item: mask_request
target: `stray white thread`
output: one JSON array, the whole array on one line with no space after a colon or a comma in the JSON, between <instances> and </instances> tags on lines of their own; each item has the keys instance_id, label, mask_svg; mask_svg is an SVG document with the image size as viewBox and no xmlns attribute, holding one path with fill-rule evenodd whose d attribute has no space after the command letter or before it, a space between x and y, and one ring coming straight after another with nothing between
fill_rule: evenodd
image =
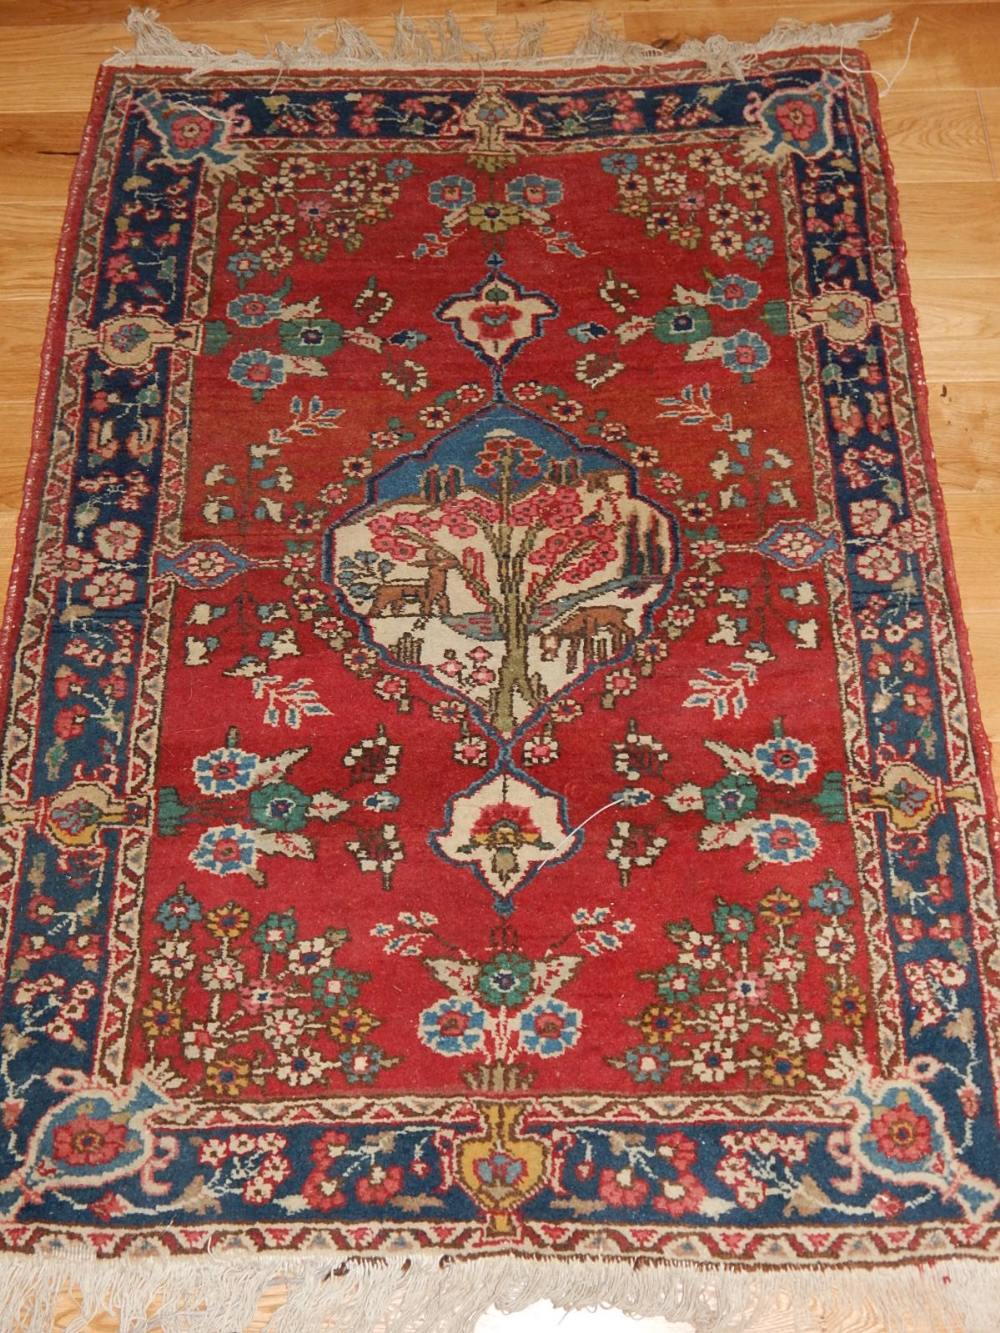
<instances>
[{"instance_id":1,"label":"stray white thread","mask_svg":"<svg viewBox=\"0 0 1000 1333\"><path fill-rule=\"evenodd\" d=\"M871 68L871 74L883 84L882 99L887 97L898 80L905 71L910 61L914 38L921 19L917 16L914 20L909 36L903 61L891 79L878 70ZM841 47L839 64L842 70L847 73L855 76L864 72L858 67L849 65L844 58L844 46Z\"/></svg>"},{"instance_id":2,"label":"stray white thread","mask_svg":"<svg viewBox=\"0 0 1000 1333\"><path fill-rule=\"evenodd\" d=\"M572 830L553 850L545 859L539 862L539 869L559 854L564 847L570 842L583 827L603 812L615 806L628 803L622 798L618 798L606 804L595 811Z\"/></svg>"}]
</instances>

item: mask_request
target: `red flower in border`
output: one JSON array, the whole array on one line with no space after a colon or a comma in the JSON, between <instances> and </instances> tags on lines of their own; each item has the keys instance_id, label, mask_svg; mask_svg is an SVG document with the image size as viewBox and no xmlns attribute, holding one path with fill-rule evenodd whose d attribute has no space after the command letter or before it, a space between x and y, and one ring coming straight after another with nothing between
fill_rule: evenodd
<instances>
[{"instance_id":1,"label":"red flower in border","mask_svg":"<svg viewBox=\"0 0 1000 1333\"><path fill-rule=\"evenodd\" d=\"M347 1204L347 1195L342 1191L340 1178L329 1174L330 1169L342 1155L349 1141L348 1135L338 1131L330 1131L323 1134L314 1144L310 1155L315 1165L303 1184L302 1195L312 1207L322 1212L328 1212Z\"/></svg>"},{"instance_id":2,"label":"red flower in border","mask_svg":"<svg viewBox=\"0 0 1000 1333\"><path fill-rule=\"evenodd\" d=\"M790 99L780 104L776 109L775 116L785 134L799 142L808 142L817 132L819 122L816 110L812 103L805 99Z\"/></svg>"},{"instance_id":3,"label":"red flower in border","mask_svg":"<svg viewBox=\"0 0 1000 1333\"><path fill-rule=\"evenodd\" d=\"M55 1160L64 1162L71 1166L90 1166L105 1165L121 1155L125 1149L126 1129L125 1124L108 1119L96 1119L79 1114L73 1119L57 1126L53 1132L52 1155Z\"/></svg>"},{"instance_id":4,"label":"red flower in border","mask_svg":"<svg viewBox=\"0 0 1000 1333\"><path fill-rule=\"evenodd\" d=\"M649 1193L649 1183L641 1177L637 1178L630 1167L616 1172L609 1168L602 1170L598 1187L598 1197L612 1207L632 1208L641 1206Z\"/></svg>"},{"instance_id":5,"label":"red flower in border","mask_svg":"<svg viewBox=\"0 0 1000 1333\"><path fill-rule=\"evenodd\" d=\"M686 1172L679 1174L675 1182L663 1181L661 1187L663 1192L654 1197L653 1206L657 1211L664 1212L670 1217L677 1218L688 1212L696 1212L707 1191L705 1187L693 1174Z\"/></svg>"},{"instance_id":6,"label":"red flower in border","mask_svg":"<svg viewBox=\"0 0 1000 1333\"><path fill-rule=\"evenodd\" d=\"M355 1190L357 1199L360 1203L383 1205L393 1196L400 1192L403 1187L404 1179L403 1167L396 1165L392 1165L387 1168L374 1167L369 1176L358 1179Z\"/></svg>"},{"instance_id":7,"label":"red flower in border","mask_svg":"<svg viewBox=\"0 0 1000 1333\"><path fill-rule=\"evenodd\" d=\"M931 1128L929 1118L914 1113L906 1100L901 1100L894 1106L885 1108L882 1114L872 1119L870 1131L875 1140L879 1152L885 1156L900 1162L917 1162L928 1156L931 1150Z\"/></svg>"}]
</instances>

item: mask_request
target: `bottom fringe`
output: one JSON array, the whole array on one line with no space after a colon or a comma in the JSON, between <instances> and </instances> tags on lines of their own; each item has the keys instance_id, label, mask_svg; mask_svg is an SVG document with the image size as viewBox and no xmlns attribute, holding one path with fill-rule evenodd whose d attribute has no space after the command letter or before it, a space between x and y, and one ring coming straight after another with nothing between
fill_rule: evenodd
<instances>
[{"instance_id":1,"label":"bottom fringe","mask_svg":"<svg viewBox=\"0 0 1000 1333\"><path fill-rule=\"evenodd\" d=\"M156 9L131 9L125 26L134 38L134 48L111 57L106 63L115 67L166 66L188 70L194 76L216 71L366 69L430 67L478 69L508 65L521 69L546 68L593 68L599 64L652 65L693 64L703 66L712 76L727 73L739 78L758 55L802 47L853 48L890 30L891 15L839 24L805 23L782 19L756 42L731 41L720 35L689 41L667 52L617 36L603 13L591 13L574 48L567 55L544 55L546 24L542 21L526 24L511 42L500 41L491 24L482 23L480 40L471 40L453 14L417 21L400 12L394 20L395 36L387 48L381 47L366 31L342 19L309 26L299 44L277 43L265 57L242 51L221 52L207 45L182 41L160 20ZM319 43L331 35L335 46L329 51Z\"/></svg>"},{"instance_id":2,"label":"bottom fringe","mask_svg":"<svg viewBox=\"0 0 1000 1333\"><path fill-rule=\"evenodd\" d=\"M120 1333L238 1333L252 1325L263 1333L302 1333L330 1329L354 1333L470 1333L490 1306L509 1314L545 1300L562 1309L616 1308L635 1316L658 1316L690 1325L697 1333L738 1328L748 1333L991 1333L997 1326L1000 1292L997 1266L966 1260L878 1269L806 1269L763 1271L593 1259L503 1256L462 1259L423 1254L376 1259L276 1255L103 1260L65 1251L57 1257L6 1257L0 1260L0 1302L4 1329L21 1333L50 1333L57 1316L64 1333L81 1333L101 1313L116 1316Z\"/></svg>"}]
</instances>

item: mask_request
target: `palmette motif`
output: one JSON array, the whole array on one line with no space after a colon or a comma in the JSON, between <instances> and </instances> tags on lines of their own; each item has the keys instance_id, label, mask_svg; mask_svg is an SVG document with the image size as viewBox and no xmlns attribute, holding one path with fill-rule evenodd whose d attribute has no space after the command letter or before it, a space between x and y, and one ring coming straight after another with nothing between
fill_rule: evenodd
<instances>
[{"instance_id":1,"label":"palmette motif","mask_svg":"<svg viewBox=\"0 0 1000 1333\"><path fill-rule=\"evenodd\" d=\"M981 779L921 445L885 177L864 83L844 77L834 53L762 56L743 82L666 73L315 76L215 75L187 85L167 72L106 73L86 164L34 556L22 566L0 802L6 940L0 1236L11 1251L82 1240L100 1254L198 1251L235 1227L246 1246L532 1252L844 1263L991 1253L997 1248L996 900Z\"/></svg>"}]
</instances>

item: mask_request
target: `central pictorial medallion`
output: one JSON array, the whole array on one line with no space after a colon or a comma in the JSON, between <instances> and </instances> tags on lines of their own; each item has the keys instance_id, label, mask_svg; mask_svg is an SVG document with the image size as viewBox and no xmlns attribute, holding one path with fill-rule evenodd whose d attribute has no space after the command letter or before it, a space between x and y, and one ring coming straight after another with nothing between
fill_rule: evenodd
<instances>
[{"instance_id":1,"label":"central pictorial medallion","mask_svg":"<svg viewBox=\"0 0 1000 1333\"><path fill-rule=\"evenodd\" d=\"M649 627L652 613L668 597L678 562L676 524L671 515L635 493L633 470L598 447L580 447L571 437L519 408L499 401L433 441L421 455L398 460L370 482L367 503L329 532L327 573L349 613L363 625L367 640L397 667L420 671L435 686L464 700L477 724L503 739L512 737L558 697L598 669L624 657Z\"/></svg>"}]
</instances>

